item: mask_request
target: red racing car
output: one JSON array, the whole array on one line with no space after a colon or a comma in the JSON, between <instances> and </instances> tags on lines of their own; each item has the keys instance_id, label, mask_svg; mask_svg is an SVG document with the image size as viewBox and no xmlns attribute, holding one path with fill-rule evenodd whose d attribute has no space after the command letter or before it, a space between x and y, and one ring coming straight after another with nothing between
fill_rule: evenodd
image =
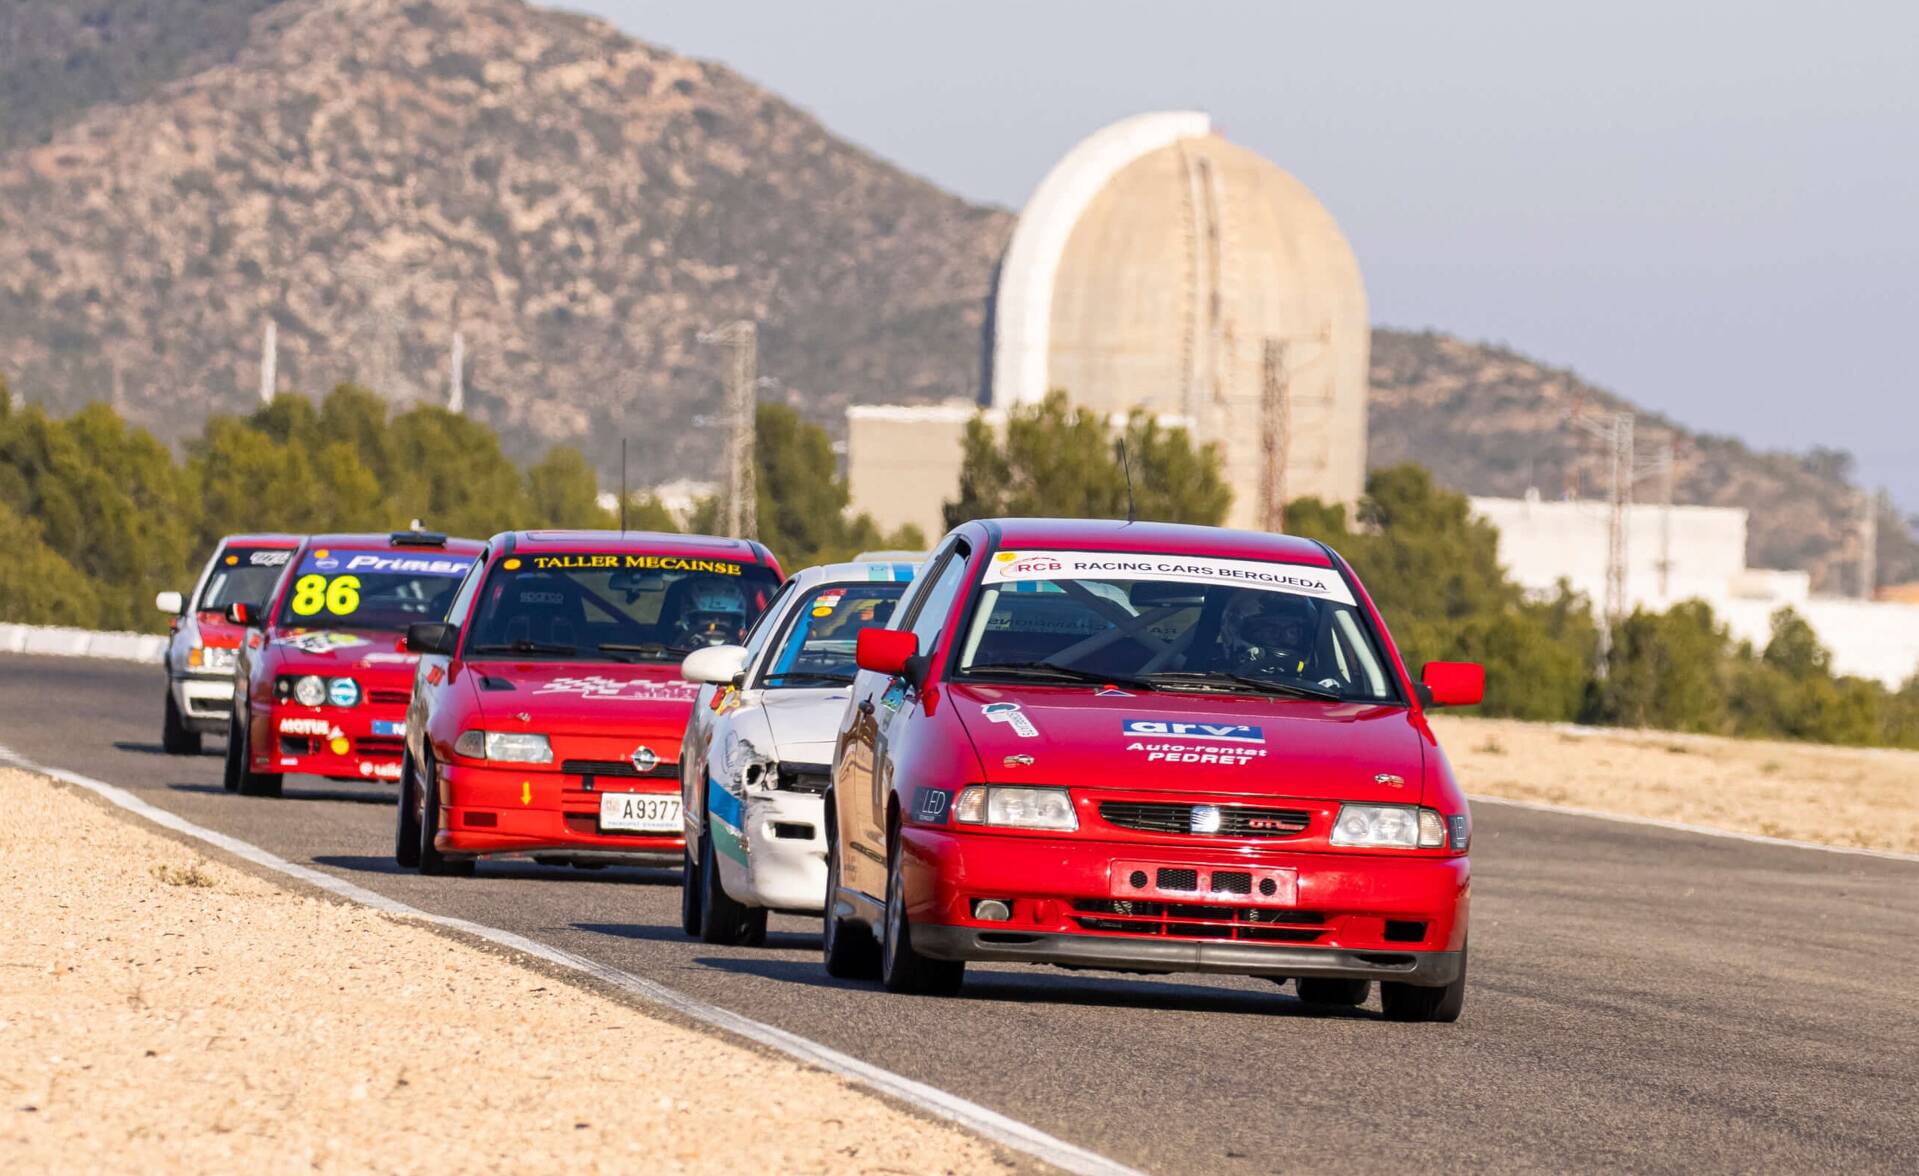
<instances>
[{"instance_id":1,"label":"red racing car","mask_svg":"<svg viewBox=\"0 0 1919 1176\"><path fill-rule=\"evenodd\" d=\"M1147 973L1211 972L1290 980L1307 1003L1360 1005L1376 980L1389 1019L1453 1021L1466 989L1470 812L1425 716L1428 706L1478 702L1484 671L1466 663L1431 663L1412 681L1354 571L1328 547L1302 538L1175 525L1029 519L969 522L948 535L883 629L864 629L826 807L829 881L823 955L832 975L878 975L890 991L954 993L969 961L1009 961Z\"/></svg>"},{"instance_id":2,"label":"red racing car","mask_svg":"<svg viewBox=\"0 0 1919 1176\"><path fill-rule=\"evenodd\" d=\"M680 677L680 662L695 649L739 643L779 589L783 574L763 545L736 539L637 532L516 532L494 536L444 623L414 625L407 646L421 656L407 728L407 747L396 824L396 861L430 874L469 874L477 857L507 853L590 867L620 861L679 865L684 846L678 759L696 688Z\"/></svg>"},{"instance_id":3,"label":"red racing car","mask_svg":"<svg viewBox=\"0 0 1919 1176\"><path fill-rule=\"evenodd\" d=\"M286 774L311 774L346 780L397 781L416 656L402 647L409 624L443 619L481 544L411 530L390 535L364 534L312 536L301 543L264 610L242 602L229 606L228 619L250 628L236 661L234 705L228 736L224 786L245 795L279 796Z\"/></svg>"}]
</instances>

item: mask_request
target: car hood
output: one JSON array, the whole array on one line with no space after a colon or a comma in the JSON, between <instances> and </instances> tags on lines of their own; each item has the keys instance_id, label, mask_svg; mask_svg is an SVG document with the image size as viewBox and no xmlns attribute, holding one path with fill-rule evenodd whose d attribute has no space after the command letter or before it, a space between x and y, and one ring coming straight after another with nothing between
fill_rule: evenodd
<instances>
[{"instance_id":1,"label":"car hood","mask_svg":"<svg viewBox=\"0 0 1919 1176\"><path fill-rule=\"evenodd\" d=\"M970 684L951 688L950 697L991 782L1091 784L1153 792L1199 792L1292 798L1416 803L1422 792L1424 740L1412 712L1400 707L1241 695L1162 691L1142 692Z\"/></svg>"},{"instance_id":2,"label":"car hood","mask_svg":"<svg viewBox=\"0 0 1919 1176\"><path fill-rule=\"evenodd\" d=\"M775 741L777 756L786 763L831 764L838 732L850 695L850 687L831 688L798 688L762 691L759 702Z\"/></svg>"},{"instance_id":3,"label":"car hood","mask_svg":"<svg viewBox=\"0 0 1919 1176\"><path fill-rule=\"evenodd\" d=\"M267 646L277 659L277 671L283 673L340 674L349 670L375 673L388 672L410 681L419 656L405 650L403 634L382 630L329 629L277 629L267 637Z\"/></svg>"},{"instance_id":4,"label":"car hood","mask_svg":"<svg viewBox=\"0 0 1919 1176\"><path fill-rule=\"evenodd\" d=\"M201 611L194 617L194 629L200 643L205 647L218 648L230 648L239 646L245 634L245 627L235 625L228 621L221 611Z\"/></svg>"},{"instance_id":5,"label":"car hood","mask_svg":"<svg viewBox=\"0 0 1919 1176\"><path fill-rule=\"evenodd\" d=\"M698 687L680 678L677 664L643 665L573 661L553 662L488 660L467 662L463 671L473 676L471 685L483 714L527 715L528 728L558 734L653 734L669 731L677 742L687 722Z\"/></svg>"}]
</instances>

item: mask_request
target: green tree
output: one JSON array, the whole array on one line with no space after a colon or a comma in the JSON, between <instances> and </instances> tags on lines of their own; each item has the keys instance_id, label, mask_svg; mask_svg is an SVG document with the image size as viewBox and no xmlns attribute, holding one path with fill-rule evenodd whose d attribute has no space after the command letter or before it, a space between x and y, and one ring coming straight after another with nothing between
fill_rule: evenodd
<instances>
[{"instance_id":1,"label":"green tree","mask_svg":"<svg viewBox=\"0 0 1919 1176\"><path fill-rule=\"evenodd\" d=\"M7 554L0 562L0 619L17 623L61 625L95 628L105 623L97 585L44 543L37 526L0 501L0 550ZM0 412L4 411L3 391L0 387Z\"/></svg>"},{"instance_id":2,"label":"green tree","mask_svg":"<svg viewBox=\"0 0 1919 1176\"><path fill-rule=\"evenodd\" d=\"M617 524L615 515L600 506L598 500L598 476L580 451L567 447L555 447L538 463L526 471L527 526L607 530Z\"/></svg>"},{"instance_id":3,"label":"green tree","mask_svg":"<svg viewBox=\"0 0 1919 1176\"><path fill-rule=\"evenodd\" d=\"M1727 674L1730 640L1705 602L1685 601L1660 614L1637 609L1615 628L1605 679L1596 686L1593 716L1606 723L1697 732L1724 731L1731 720Z\"/></svg>"},{"instance_id":4,"label":"green tree","mask_svg":"<svg viewBox=\"0 0 1919 1176\"><path fill-rule=\"evenodd\" d=\"M967 423L958 499L943 508L947 526L982 517L1020 517L1125 518L1128 510L1127 473L1105 416L1088 408L1071 406L1064 392L1054 391L1040 404L1009 412L1002 440L980 416ZM1134 412L1123 429L1138 518L1217 525L1223 520L1232 498L1221 474L1221 460L1215 445L1195 446L1187 430L1162 426L1142 412Z\"/></svg>"}]
</instances>

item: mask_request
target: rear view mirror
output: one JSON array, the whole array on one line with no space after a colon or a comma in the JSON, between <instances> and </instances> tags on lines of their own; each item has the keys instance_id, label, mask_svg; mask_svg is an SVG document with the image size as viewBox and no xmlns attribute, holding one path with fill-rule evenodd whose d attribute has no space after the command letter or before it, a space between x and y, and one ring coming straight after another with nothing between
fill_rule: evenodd
<instances>
[{"instance_id":1,"label":"rear view mirror","mask_svg":"<svg viewBox=\"0 0 1919 1176\"><path fill-rule=\"evenodd\" d=\"M184 603L183 594L177 591L164 591L158 593L155 598L155 604L158 610L166 614L177 616L184 612Z\"/></svg>"},{"instance_id":2,"label":"rear view mirror","mask_svg":"<svg viewBox=\"0 0 1919 1176\"><path fill-rule=\"evenodd\" d=\"M236 602L229 605L226 610L226 618L232 624L251 627L255 623L256 615L256 607L244 602Z\"/></svg>"},{"instance_id":3,"label":"rear view mirror","mask_svg":"<svg viewBox=\"0 0 1919 1176\"><path fill-rule=\"evenodd\" d=\"M421 622L409 625L406 634L406 649L412 653L452 656L457 645L458 630L455 626L442 622Z\"/></svg>"},{"instance_id":4,"label":"rear view mirror","mask_svg":"<svg viewBox=\"0 0 1919 1176\"><path fill-rule=\"evenodd\" d=\"M1421 669L1421 680L1425 702L1432 706L1468 706L1480 704L1484 696L1485 673L1483 665L1467 662L1428 662Z\"/></svg>"},{"instance_id":5,"label":"rear view mirror","mask_svg":"<svg viewBox=\"0 0 1919 1176\"><path fill-rule=\"evenodd\" d=\"M697 650L686 657L681 664L681 675L685 680L696 683L722 685L730 684L743 672L746 661L746 649L737 645L720 645Z\"/></svg>"},{"instance_id":6,"label":"rear view mirror","mask_svg":"<svg viewBox=\"0 0 1919 1176\"><path fill-rule=\"evenodd\" d=\"M909 631L868 628L859 631L856 644L856 663L861 669L894 676L905 674L909 663L917 654L917 637Z\"/></svg>"}]
</instances>

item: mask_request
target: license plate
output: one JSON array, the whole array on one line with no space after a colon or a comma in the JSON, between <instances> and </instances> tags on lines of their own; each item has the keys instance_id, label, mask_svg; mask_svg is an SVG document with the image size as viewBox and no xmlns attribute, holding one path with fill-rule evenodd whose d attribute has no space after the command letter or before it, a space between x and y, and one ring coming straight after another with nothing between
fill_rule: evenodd
<instances>
[{"instance_id":1,"label":"license plate","mask_svg":"<svg viewBox=\"0 0 1919 1176\"><path fill-rule=\"evenodd\" d=\"M371 724L371 733L376 736L404 737L406 733L406 725L404 721L374 720Z\"/></svg>"},{"instance_id":2,"label":"license plate","mask_svg":"<svg viewBox=\"0 0 1919 1176\"><path fill-rule=\"evenodd\" d=\"M601 793L600 826L603 830L626 831L669 832L682 832L681 797L676 793Z\"/></svg>"}]
</instances>

